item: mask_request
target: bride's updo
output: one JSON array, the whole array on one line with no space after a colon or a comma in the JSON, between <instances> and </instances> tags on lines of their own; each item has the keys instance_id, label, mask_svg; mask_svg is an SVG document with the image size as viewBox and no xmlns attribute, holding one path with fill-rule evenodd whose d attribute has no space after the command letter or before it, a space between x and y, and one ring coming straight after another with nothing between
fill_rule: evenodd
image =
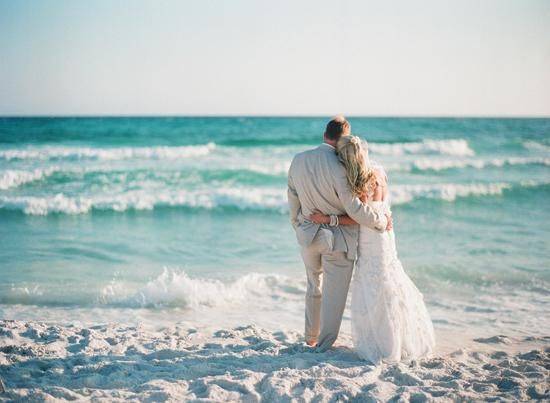
<instances>
[{"instance_id":1,"label":"bride's updo","mask_svg":"<svg viewBox=\"0 0 550 403\"><path fill-rule=\"evenodd\" d=\"M364 148L360 138L352 135L347 135L341 137L337 143L336 150L339 159L345 167L347 179L351 189L352 193L358 197L363 197L372 194L376 185L376 176L368 161L368 150L366 144Z\"/></svg>"}]
</instances>

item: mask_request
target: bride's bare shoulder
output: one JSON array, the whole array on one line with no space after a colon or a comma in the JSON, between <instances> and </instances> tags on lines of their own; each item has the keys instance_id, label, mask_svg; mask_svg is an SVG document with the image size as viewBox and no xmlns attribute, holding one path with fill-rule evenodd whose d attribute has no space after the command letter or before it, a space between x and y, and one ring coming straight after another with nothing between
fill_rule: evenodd
<instances>
[{"instance_id":1,"label":"bride's bare shoulder","mask_svg":"<svg viewBox=\"0 0 550 403\"><path fill-rule=\"evenodd\" d=\"M380 201L385 200L388 193L387 182L387 175L383 167L379 166L374 166L373 169L374 179L375 177L374 186L372 192L372 201Z\"/></svg>"},{"instance_id":2,"label":"bride's bare shoulder","mask_svg":"<svg viewBox=\"0 0 550 403\"><path fill-rule=\"evenodd\" d=\"M382 186L386 186L387 182L387 176L386 172L382 166L380 165L375 165L373 168L373 172L376 179L377 185Z\"/></svg>"}]
</instances>

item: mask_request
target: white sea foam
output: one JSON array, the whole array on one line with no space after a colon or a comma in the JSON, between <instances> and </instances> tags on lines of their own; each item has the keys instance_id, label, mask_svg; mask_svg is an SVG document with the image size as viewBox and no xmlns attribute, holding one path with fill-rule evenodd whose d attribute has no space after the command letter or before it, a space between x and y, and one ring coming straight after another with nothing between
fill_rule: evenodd
<instances>
[{"instance_id":1,"label":"white sea foam","mask_svg":"<svg viewBox=\"0 0 550 403\"><path fill-rule=\"evenodd\" d=\"M506 189L510 189L514 186L508 183L492 183L490 184L446 184L424 185L402 185L393 187L391 191L392 200L393 204L404 204L419 198L425 198L442 200L447 201L453 201L461 197L492 195L500 195Z\"/></svg>"},{"instance_id":2,"label":"white sea foam","mask_svg":"<svg viewBox=\"0 0 550 403\"><path fill-rule=\"evenodd\" d=\"M165 268L160 275L137 288L135 283L128 283L115 279L93 292L93 288L88 289L89 293L75 293L61 290L57 287L36 284L14 285L1 296L0 303L32 305L66 304L83 308L103 307L136 309L137 308L154 308L169 307L196 310L207 308L227 309L231 305L247 304L254 298L258 304L270 304L274 298L280 303L301 300L305 291L305 280L275 274L249 273L235 279L222 281L214 278L191 277L183 270Z\"/></svg>"},{"instance_id":3,"label":"white sea foam","mask_svg":"<svg viewBox=\"0 0 550 403\"><path fill-rule=\"evenodd\" d=\"M286 195L280 189L266 188L219 188L210 190L188 191L130 191L119 194L103 194L99 195L71 197L61 193L51 196L0 196L0 208L14 210L20 210L27 214L34 215L46 215L52 213L81 214L86 213L93 209L118 211L135 210L150 210L158 206L182 206L192 208L212 209L217 208L234 208L242 210L277 210L286 208Z\"/></svg>"},{"instance_id":4,"label":"white sea foam","mask_svg":"<svg viewBox=\"0 0 550 403\"><path fill-rule=\"evenodd\" d=\"M528 141L523 142L523 146L527 149L533 151L535 151L550 152L550 145L530 140Z\"/></svg>"},{"instance_id":5,"label":"white sea foam","mask_svg":"<svg viewBox=\"0 0 550 403\"><path fill-rule=\"evenodd\" d=\"M95 210L107 210L121 212L129 210L151 210L157 207L181 207L207 209L226 208L242 210L274 211L285 212L287 208L286 192L280 188L238 187L240 188L229 188L207 189L191 191L168 191L150 190L129 191L118 194L105 194L89 196L71 197L61 193L53 196L0 196L0 209L18 210L30 215L45 215L53 213L76 214L83 214ZM392 203L397 204L409 203L414 200L423 198L453 201L461 197L500 195L504 191L519 187L534 187L548 184L547 182L529 181L518 183L484 183L456 184L450 183L407 185L396 185L391 188Z\"/></svg>"},{"instance_id":6,"label":"white sea foam","mask_svg":"<svg viewBox=\"0 0 550 403\"><path fill-rule=\"evenodd\" d=\"M268 175L286 175L290 167L291 163L289 160L284 162L274 162L270 164L262 164L258 163L248 164L244 164L243 168L252 172Z\"/></svg>"},{"instance_id":7,"label":"white sea foam","mask_svg":"<svg viewBox=\"0 0 550 403\"><path fill-rule=\"evenodd\" d=\"M386 144L382 143L368 143L369 150L374 154L396 156L408 154L434 154L458 156L472 156L476 154L470 147L466 139L461 139L435 140L427 139L421 142L399 143L390 143Z\"/></svg>"},{"instance_id":8,"label":"white sea foam","mask_svg":"<svg viewBox=\"0 0 550 403\"><path fill-rule=\"evenodd\" d=\"M511 157L507 158L498 158L482 160L483 159L461 159L457 160L443 159L420 159L408 164L393 164L394 170L420 170L418 171L431 170L438 171L450 169L459 169L468 168L483 169L489 167L497 167L523 165L537 165L550 166L550 158L540 157Z\"/></svg>"},{"instance_id":9,"label":"white sea foam","mask_svg":"<svg viewBox=\"0 0 550 403\"><path fill-rule=\"evenodd\" d=\"M204 145L180 146L131 147L102 148L58 146L32 147L21 149L16 149L0 150L0 158L5 160L24 159L38 160L61 159L75 159L120 160L136 158L143 159L174 159L185 158L208 155L217 146L213 143L209 143Z\"/></svg>"},{"instance_id":10,"label":"white sea foam","mask_svg":"<svg viewBox=\"0 0 550 403\"><path fill-rule=\"evenodd\" d=\"M7 160L57 160L61 159L76 160L83 160L87 159L112 161L113 160L140 159L182 159L205 156L216 150L222 151L226 157L238 154L244 150L236 147L221 147L213 143L199 145L175 146L131 147L117 147L109 148L65 146L33 146L22 148L0 150L0 159ZM471 156L475 154L465 139L433 140L428 139L421 142L397 143L369 143L369 147L373 153L383 155L391 155L395 156L407 154L432 154L462 156ZM302 147L293 146L289 147L265 147L246 149L247 155L262 158L275 155L286 158L303 149Z\"/></svg>"},{"instance_id":11,"label":"white sea foam","mask_svg":"<svg viewBox=\"0 0 550 403\"><path fill-rule=\"evenodd\" d=\"M29 215L46 215L50 213L55 213L78 214L86 213L92 208L92 201L83 197L73 198L60 193L54 196L48 196L44 197L36 196L0 196L0 208L12 210L20 210Z\"/></svg>"},{"instance_id":12,"label":"white sea foam","mask_svg":"<svg viewBox=\"0 0 550 403\"><path fill-rule=\"evenodd\" d=\"M449 169L460 169L469 168L482 169L490 167L495 167L529 165L535 165L550 166L550 157L509 157L507 158L481 159L458 159L424 158L401 162L389 161L385 166L389 172L412 171L441 171ZM0 171L0 190L12 189L30 183L44 180L56 173L81 175L87 173L101 173L108 174L121 169L108 166L91 166L87 167L67 166L51 166L44 168L38 168L30 170L8 170ZM221 168L232 170L244 170L260 174L281 176L287 174L291 161L275 161L268 164L242 162L233 164L229 162ZM151 170L150 174L155 179L180 178L184 175L179 171L169 172ZM124 172L115 177L117 182L125 178ZM215 170L217 165L213 164L204 168ZM107 185L110 178L103 178ZM125 168L129 172L133 172L133 168Z\"/></svg>"},{"instance_id":13,"label":"white sea foam","mask_svg":"<svg viewBox=\"0 0 550 403\"><path fill-rule=\"evenodd\" d=\"M198 309L202 307L216 307L242 303L256 297L263 299L273 295L280 299L286 295L295 298L305 290L304 284L298 284L303 288L295 288L296 282L284 276L253 273L246 274L232 282L223 282L217 279L199 278L192 278L183 271L165 269L158 277L150 281L140 289L127 295L125 289L118 287L116 282L103 288L99 300L102 304L133 307L156 307L165 306ZM290 286L299 292L288 292Z\"/></svg>"},{"instance_id":14,"label":"white sea foam","mask_svg":"<svg viewBox=\"0 0 550 403\"><path fill-rule=\"evenodd\" d=\"M24 184L36 181L41 180L50 175L55 171L55 168L48 168L42 169L38 168L30 171L20 170L10 170L0 171L0 190L5 190L11 188L17 187Z\"/></svg>"}]
</instances>

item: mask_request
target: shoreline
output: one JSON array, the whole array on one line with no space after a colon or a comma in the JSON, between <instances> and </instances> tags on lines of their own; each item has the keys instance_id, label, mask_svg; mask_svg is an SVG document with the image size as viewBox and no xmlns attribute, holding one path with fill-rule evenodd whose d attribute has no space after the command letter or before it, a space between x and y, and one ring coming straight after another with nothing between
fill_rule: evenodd
<instances>
[{"instance_id":1,"label":"shoreline","mask_svg":"<svg viewBox=\"0 0 550 403\"><path fill-rule=\"evenodd\" d=\"M317 353L304 345L302 335L295 331L269 331L253 325L210 330L174 325L156 331L139 325L102 324L89 326L9 320L0 320L0 375L6 390L0 394L0 401L25 400L90 400L120 401L130 399L146 400L265 401L286 401L297 399L306 401L363 400L485 400L489 399L520 400L549 399L550 336L509 337L498 335L470 340L461 347L441 343L433 357L407 362L374 366L362 360L354 353L349 335L342 334L334 348L326 353Z\"/></svg>"}]
</instances>

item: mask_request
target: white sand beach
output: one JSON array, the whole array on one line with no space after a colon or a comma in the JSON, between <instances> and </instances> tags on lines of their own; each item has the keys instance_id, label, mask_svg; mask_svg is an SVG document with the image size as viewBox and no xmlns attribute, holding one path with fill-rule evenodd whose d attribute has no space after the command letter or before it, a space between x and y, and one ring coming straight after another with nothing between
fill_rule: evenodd
<instances>
[{"instance_id":1,"label":"white sand beach","mask_svg":"<svg viewBox=\"0 0 550 403\"><path fill-rule=\"evenodd\" d=\"M0 375L3 385L0 401L47 401L82 400L105 401L241 401L246 402L269 401L432 401L483 400L492 401L549 400L550 337L508 337L501 335L472 341L463 349L450 349L444 341L432 357L417 361L374 366L362 360L354 353L349 336L342 335L333 350L320 354L305 346L301 334L290 331L268 331L252 325L211 331L176 326L154 331L141 327L112 324L92 326L62 325L34 322L3 320L0 324Z\"/></svg>"}]
</instances>

